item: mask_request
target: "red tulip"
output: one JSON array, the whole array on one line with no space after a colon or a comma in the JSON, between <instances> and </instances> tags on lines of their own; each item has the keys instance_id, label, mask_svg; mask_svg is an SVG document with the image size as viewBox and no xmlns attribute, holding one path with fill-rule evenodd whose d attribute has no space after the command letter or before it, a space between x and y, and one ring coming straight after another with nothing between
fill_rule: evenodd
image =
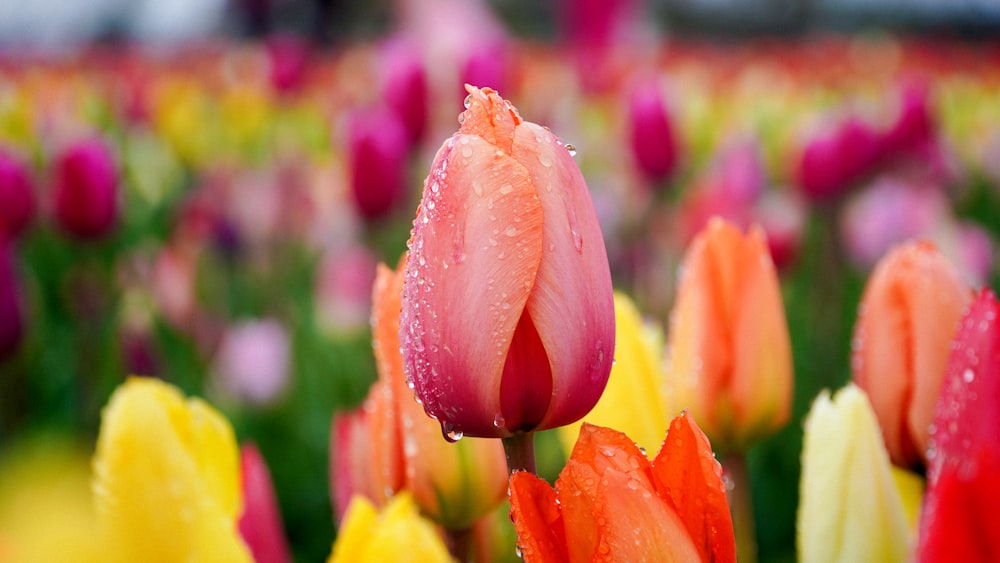
<instances>
[{"instance_id":1,"label":"red tulip","mask_svg":"<svg viewBox=\"0 0 1000 563\"><path fill-rule=\"evenodd\" d=\"M267 465L255 445L246 445L241 448L241 461L242 487L244 499L244 511L238 523L240 532L257 563L283 563L291 560L289 549L282 525L280 513Z\"/></svg>"},{"instance_id":2,"label":"red tulip","mask_svg":"<svg viewBox=\"0 0 1000 563\"><path fill-rule=\"evenodd\" d=\"M917 558L921 562L950 561L1000 561L1000 519L996 512L1000 502L1000 448L996 434L1000 424L1000 330L997 323L1000 312L1000 305L992 291L987 289L980 292L963 318L952 348L937 404L930 438L928 488L922 513Z\"/></svg>"},{"instance_id":3,"label":"red tulip","mask_svg":"<svg viewBox=\"0 0 1000 563\"><path fill-rule=\"evenodd\" d=\"M678 159L678 148L671 119L658 77L649 75L633 84L628 100L629 143L633 154L641 172L651 181L660 182L667 178L675 169Z\"/></svg>"},{"instance_id":4,"label":"red tulip","mask_svg":"<svg viewBox=\"0 0 1000 563\"><path fill-rule=\"evenodd\" d=\"M36 208L34 190L28 171L25 166L5 151L0 148L0 237L16 238L34 219Z\"/></svg>"},{"instance_id":5,"label":"red tulip","mask_svg":"<svg viewBox=\"0 0 1000 563\"><path fill-rule=\"evenodd\" d=\"M55 166L53 191L55 216L61 228L71 235L83 239L97 239L109 233L118 219L119 209L119 176L114 158L104 141L95 138L79 142L71 146L60 155Z\"/></svg>"},{"instance_id":6,"label":"red tulip","mask_svg":"<svg viewBox=\"0 0 1000 563\"><path fill-rule=\"evenodd\" d=\"M372 109L359 112L352 116L349 127L351 185L353 198L359 213L368 220L375 220L385 217L402 203L406 194L406 167L408 150L410 145L405 127L396 114L384 109Z\"/></svg>"},{"instance_id":7,"label":"red tulip","mask_svg":"<svg viewBox=\"0 0 1000 563\"><path fill-rule=\"evenodd\" d=\"M892 461L903 467L924 466L929 430L947 365L950 344L958 328L962 313L972 295L956 270L931 243L913 242L894 249L880 261L870 278L863 294L854 333L852 367L854 381L868 394L877 417Z\"/></svg>"},{"instance_id":8,"label":"red tulip","mask_svg":"<svg viewBox=\"0 0 1000 563\"><path fill-rule=\"evenodd\" d=\"M661 449L651 464L630 438L618 431L584 423L573 451L553 489L543 480L527 472L513 473L510 482L511 516L515 523L524 562L635 561L736 561L734 533L720 465L713 455L710 443L687 412L672 421Z\"/></svg>"},{"instance_id":9,"label":"red tulip","mask_svg":"<svg viewBox=\"0 0 1000 563\"><path fill-rule=\"evenodd\" d=\"M559 426L578 420L592 408L604 389L610 370L615 337L612 288L606 250L591 198L582 175L563 143L545 128L522 120L515 108L490 89L469 87L469 109L461 115L462 128L442 145L434 160L410 238L401 316L401 339L405 368L428 413L438 419L446 433L498 438Z\"/></svg>"}]
</instances>

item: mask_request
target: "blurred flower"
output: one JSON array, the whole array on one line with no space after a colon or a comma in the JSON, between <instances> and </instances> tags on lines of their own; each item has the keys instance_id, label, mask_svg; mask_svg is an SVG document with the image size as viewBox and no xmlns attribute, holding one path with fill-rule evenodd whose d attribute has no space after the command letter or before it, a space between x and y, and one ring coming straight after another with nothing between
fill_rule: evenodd
<instances>
[{"instance_id":1,"label":"blurred flower","mask_svg":"<svg viewBox=\"0 0 1000 563\"><path fill-rule=\"evenodd\" d=\"M799 508L797 526L799 559L806 563L842 561L906 561L913 533L909 528L902 498L893 478L892 467L880 434L875 416L864 392L853 384L849 384L831 399L828 391L823 391L815 401L805 421Z\"/></svg>"},{"instance_id":2,"label":"blurred flower","mask_svg":"<svg viewBox=\"0 0 1000 563\"><path fill-rule=\"evenodd\" d=\"M405 200L407 179L406 170L408 149L410 145L405 127L396 114L386 109L360 110L351 116L349 127L349 141L351 180L351 192L358 212L368 220L376 220L386 216Z\"/></svg>"},{"instance_id":3,"label":"blurred flower","mask_svg":"<svg viewBox=\"0 0 1000 563\"><path fill-rule=\"evenodd\" d=\"M424 138L427 129L430 109L429 89L423 63L414 43L404 38L400 37L389 41L382 47L379 70L382 74L382 98L387 106L396 114L404 125L411 145L416 145Z\"/></svg>"},{"instance_id":4,"label":"blurred flower","mask_svg":"<svg viewBox=\"0 0 1000 563\"><path fill-rule=\"evenodd\" d=\"M584 422L617 429L625 433L651 455L662 441L669 418L666 411L664 392L663 353L663 333L656 325L644 322L640 312L626 294L615 293L615 318L616 336L615 361L605 390L595 407L580 421L559 428L559 434L566 452L571 451Z\"/></svg>"},{"instance_id":5,"label":"blurred flower","mask_svg":"<svg viewBox=\"0 0 1000 563\"><path fill-rule=\"evenodd\" d=\"M401 339L405 368L428 413L438 418L446 435L459 436L501 437L564 425L585 415L598 400L610 373L614 343L614 314L610 272L602 235L584 179L564 144L546 129L521 119L516 110L492 90L470 87L469 108L463 113L461 130L443 144L434 160L410 239L401 318Z\"/></svg>"},{"instance_id":6,"label":"blurred flower","mask_svg":"<svg viewBox=\"0 0 1000 563\"><path fill-rule=\"evenodd\" d=\"M665 181L674 171L678 163L679 155L678 143L659 76L655 75L638 77L628 93L628 116L630 148L640 170L650 182L657 183Z\"/></svg>"},{"instance_id":7,"label":"blurred flower","mask_svg":"<svg viewBox=\"0 0 1000 563\"><path fill-rule=\"evenodd\" d=\"M952 265L931 243L912 242L895 248L881 260L869 279L862 297L852 343L852 369L854 381L867 393L879 422L890 457L895 464L908 468L924 467L928 441L928 431L947 364L950 343L957 330L963 309L969 303L971 292Z\"/></svg>"},{"instance_id":8,"label":"blurred flower","mask_svg":"<svg viewBox=\"0 0 1000 563\"><path fill-rule=\"evenodd\" d=\"M883 142L878 133L870 125L858 118L851 116L838 124L820 131L805 142L798 163L797 175L798 185L806 196L813 201L821 201L833 199L845 193L859 181L874 171L874 167L882 157L884 151Z\"/></svg>"},{"instance_id":9,"label":"blurred flower","mask_svg":"<svg viewBox=\"0 0 1000 563\"><path fill-rule=\"evenodd\" d=\"M56 161L53 176L53 201L55 217L60 227L69 234L82 239L97 239L109 233L119 218L119 176L114 158L107 144L101 139L91 138L72 145L62 152Z\"/></svg>"},{"instance_id":10,"label":"blurred flower","mask_svg":"<svg viewBox=\"0 0 1000 563\"><path fill-rule=\"evenodd\" d=\"M786 269L797 260L801 249L806 217L806 209L800 198L784 189L768 190L757 202L754 211L755 219L766 233L769 250L775 266L780 270Z\"/></svg>"},{"instance_id":11,"label":"blurred flower","mask_svg":"<svg viewBox=\"0 0 1000 563\"><path fill-rule=\"evenodd\" d=\"M354 332L366 327L369 322L371 307L371 290L375 275L377 259L369 249L362 245L357 244L341 248L330 248L324 255L318 268L316 282L317 320L320 325L332 333Z\"/></svg>"},{"instance_id":12,"label":"blurred flower","mask_svg":"<svg viewBox=\"0 0 1000 563\"><path fill-rule=\"evenodd\" d=\"M455 444L448 443L442 436L440 426L425 414L422 407L417 403L406 383L399 343L401 296L403 285L403 270L394 271L380 264L372 295L373 309L372 317L373 347L380 379L387 380L391 388L404 458L405 488L411 492L424 513L448 530L466 530L503 501L507 486L507 475L504 452L501 444L495 440L469 438ZM372 445L377 446L379 441L373 438Z\"/></svg>"},{"instance_id":13,"label":"blurred flower","mask_svg":"<svg viewBox=\"0 0 1000 563\"><path fill-rule=\"evenodd\" d=\"M13 239L22 233L33 221L36 213L36 205L34 187L27 167L0 146L0 237Z\"/></svg>"},{"instance_id":14,"label":"blurred flower","mask_svg":"<svg viewBox=\"0 0 1000 563\"><path fill-rule=\"evenodd\" d=\"M0 237L0 363L14 353L18 348L24 336L25 313L18 283L14 252L12 243Z\"/></svg>"},{"instance_id":15,"label":"blurred flower","mask_svg":"<svg viewBox=\"0 0 1000 563\"><path fill-rule=\"evenodd\" d=\"M104 409L94 462L93 490L98 524L103 545L102 556L107 561L180 561L184 560L251 561L251 557L237 530L237 521L242 510L238 449L230 424L210 406L198 399L185 399L176 388L154 379L131 378L117 389Z\"/></svg>"},{"instance_id":16,"label":"blurred flower","mask_svg":"<svg viewBox=\"0 0 1000 563\"><path fill-rule=\"evenodd\" d=\"M465 52L466 58L461 69L459 84L465 89L465 84L479 85L490 88L496 91L506 91L509 86L508 69L510 48L505 37L499 35L491 39L482 40L471 45L469 50Z\"/></svg>"},{"instance_id":17,"label":"blurred flower","mask_svg":"<svg viewBox=\"0 0 1000 563\"><path fill-rule=\"evenodd\" d=\"M291 33L280 33L272 35L268 38L265 45L270 64L269 75L271 85L277 92L292 93L302 85L308 67L310 55L310 46L307 39Z\"/></svg>"},{"instance_id":18,"label":"blurred flower","mask_svg":"<svg viewBox=\"0 0 1000 563\"><path fill-rule=\"evenodd\" d=\"M243 496L245 500L245 508L239 520L239 531L251 552L255 561L259 563L280 563L292 561L282 525L280 512L274 492L270 474L264 459L254 444L241 446L240 454Z\"/></svg>"},{"instance_id":19,"label":"blurred flower","mask_svg":"<svg viewBox=\"0 0 1000 563\"><path fill-rule=\"evenodd\" d=\"M328 563L379 563L388 561L432 563L452 561L443 541L433 524L421 517L413 500L406 492L396 496L380 513L369 501L362 497L355 497L351 502L341 526Z\"/></svg>"},{"instance_id":20,"label":"blurred flower","mask_svg":"<svg viewBox=\"0 0 1000 563\"><path fill-rule=\"evenodd\" d=\"M291 348L290 338L283 324L273 319L243 321L233 325L224 334L213 363L215 382L229 395L253 404L263 405L275 401L288 385Z\"/></svg>"},{"instance_id":21,"label":"blurred flower","mask_svg":"<svg viewBox=\"0 0 1000 563\"><path fill-rule=\"evenodd\" d=\"M517 529L521 551L525 562L609 560L614 561L736 561L736 553L733 529L720 465L713 456L711 445L687 412L672 420L661 450L651 464L627 435L611 429L584 423L577 442L553 489L543 480L527 472L513 473L510 484L511 516Z\"/></svg>"},{"instance_id":22,"label":"blurred flower","mask_svg":"<svg viewBox=\"0 0 1000 563\"><path fill-rule=\"evenodd\" d=\"M699 419L716 448L722 451L740 451L782 427L789 417L792 388L792 362L787 324L778 280L762 229L754 227L745 235L728 223L715 218L689 246L679 270L677 291L670 322L667 350L667 396L675 405L673 412L688 408Z\"/></svg>"},{"instance_id":23,"label":"blurred flower","mask_svg":"<svg viewBox=\"0 0 1000 563\"><path fill-rule=\"evenodd\" d=\"M963 317L952 348L934 415L928 454L928 489L920 526L920 539L916 559L921 562L942 561L992 561L1000 558L1000 523L995 510L1000 502L1000 455L996 435L1000 420L997 405L1000 400L1000 327L996 324L1000 313L1000 304L990 289L980 291Z\"/></svg>"},{"instance_id":24,"label":"blurred flower","mask_svg":"<svg viewBox=\"0 0 1000 563\"><path fill-rule=\"evenodd\" d=\"M898 91L899 103L897 114L885 135L885 143L888 151L892 154L897 155L909 152L919 152L926 144L934 141L936 127L932 113L930 98L930 87L921 81L911 80L900 86Z\"/></svg>"}]
</instances>

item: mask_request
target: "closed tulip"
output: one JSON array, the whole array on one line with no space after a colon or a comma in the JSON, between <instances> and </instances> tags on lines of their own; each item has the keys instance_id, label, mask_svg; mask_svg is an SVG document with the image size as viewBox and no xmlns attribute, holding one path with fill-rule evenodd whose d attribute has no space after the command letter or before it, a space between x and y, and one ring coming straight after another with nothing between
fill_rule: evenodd
<instances>
[{"instance_id":1,"label":"closed tulip","mask_svg":"<svg viewBox=\"0 0 1000 563\"><path fill-rule=\"evenodd\" d=\"M104 141L94 138L75 143L61 153L55 165L53 193L55 218L62 229L72 236L82 239L97 239L109 234L119 217L119 174L113 155Z\"/></svg>"},{"instance_id":2,"label":"closed tulip","mask_svg":"<svg viewBox=\"0 0 1000 563\"><path fill-rule=\"evenodd\" d=\"M115 391L104 410L94 463L93 487L98 525L106 548L106 561L253 561L237 529L237 521L243 509L238 448L230 424L211 407L198 399L185 399L177 389L158 380L131 378Z\"/></svg>"},{"instance_id":3,"label":"closed tulip","mask_svg":"<svg viewBox=\"0 0 1000 563\"><path fill-rule=\"evenodd\" d=\"M405 126L410 144L418 144L423 138L426 132L429 119L429 89L423 63L415 44L403 38L398 38L387 43L382 50L380 67L383 74L383 100L398 116Z\"/></svg>"},{"instance_id":4,"label":"closed tulip","mask_svg":"<svg viewBox=\"0 0 1000 563\"><path fill-rule=\"evenodd\" d=\"M560 139L541 126L522 120L515 108L490 89L469 87L469 108L462 114L460 130L444 143L434 159L411 235L402 306L400 338L406 372L427 410L450 436L504 437L564 425L585 416L603 392L611 367L615 340L613 296L606 250L592 201L578 167Z\"/></svg>"},{"instance_id":5,"label":"closed tulip","mask_svg":"<svg viewBox=\"0 0 1000 563\"><path fill-rule=\"evenodd\" d=\"M652 182L663 182L674 170L678 161L678 146L671 118L658 76L650 76L637 81L630 90L628 101L629 144L640 171Z\"/></svg>"},{"instance_id":6,"label":"closed tulip","mask_svg":"<svg viewBox=\"0 0 1000 563\"><path fill-rule=\"evenodd\" d=\"M674 411L689 408L716 447L722 451L739 451L782 427L789 417L792 386L792 362L787 324L777 275L769 254L765 234L756 226L746 234L720 219L713 219L690 245L681 264L674 306L671 314L667 350L667 395L674 403Z\"/></svg>"},{"instance_id":7,"label":"closed tulip","mask_svg":"<svg viewBox=\"0 0 1000 563\"><path fill-rule=\"evenodd\" d=\"M379 563L389 561L433 563L448 563L452 561L441 536L432 523L420 515L416 505L409 494L403 493L395 497L380 513L365 497L355 497L350 504L327 563Z\"/></svg>"},{"instance_id":8,"label":"closed tulip","mask_svg":"<svg viewBox=\"0 0 1000 563\"><path fill-rule=\"evenodd\" d=\"M14 238L24 231L34 218L36 209L35 195L33 186L27 168L20 162L4 150L0 149L0 237Z\"/></svg>"},{"instance_id":9,"label":"closed tulip","mask_svg":"<svg viewBox=\"0 0 1000 563\"><path fill-rule=\"evenodd\" d=\"M971 292L953 266L930 242L911 242L894 248L877 265L866 285L854 331L852 362L853 379L869 395L892 461L902 467L922 468L925 464L929 429L947 365L951 342L958 328L963 310L971 300Z\"/></svg>"},{"instance_id":10,"label":"closed tulip","mask_svg":"<svg viewBox=\"0 0 1000 563\"><path fill-rule=\"evenodd\" d=\"M815 401L805 422L799 509L797 526L799 560L808 563L847 561L904 561L907 557L912 536L901 494L893 478L893 469L883 443L873 411L863 391L852 383L832 397L824 391ZM910 480L920 482L916 476L910 476Z\"/></svg>"},{"instance_id":11,"label":"closed tulip","mask_svg":"<svg viewBox=\"0 0 1000 563\"><path fill-rule=\"evenodd\" d=\"M525 562L634 561L736 561L735 539L720 466L713 455L711 445L687 412L672 421L660 450L652 464L628 436L612 429L584 424L575 447L553 489L543 480L527 472L513 473L510 484L511 511Z\"/></svg>"},{"instance_id":12,"label":"closed tulip","mask_svg":"<svg viewBox=\"0 0 1000 563\"><path fill-rule=\"evenodd\" d=\"M1000 304L991 290L985 289L978 294L963 317L952 348L934 416L928 464L928 491L922 514L917 560L921 562L950 561L995 561L1000 559L1000 521L995 513L1000 500L1000 448L995 434L1000 424L1000 341Z\"/></svg>"},{"instance_id":13,"label":"closed tulip","mask_svg":"<svg viewBox=\"0 0 1000 563\"><path fill-rule=\"evenodd\" d=\"M362 110L351 117L349 128L351 191L356 208L362 217L368 220L377 220L385 217L398 207L406 198L406 172L407 156L410 145L407 131L403 123L395 113L387 109Z\"/></svg>"}]
</instances>

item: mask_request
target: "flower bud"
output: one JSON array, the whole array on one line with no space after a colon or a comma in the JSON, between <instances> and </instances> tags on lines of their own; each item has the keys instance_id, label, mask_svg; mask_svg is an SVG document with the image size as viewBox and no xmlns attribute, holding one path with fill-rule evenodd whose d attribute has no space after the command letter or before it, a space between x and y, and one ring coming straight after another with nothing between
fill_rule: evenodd
<instances>
[{"instance_id":1,"label":"flower bud","mask_svg":"<svg viewBox=\"0 0 1000 563\"><path fill-rule=\"evenodd\" d=\"M55 164L53 193L55 217L60 227L70 235L83 239L98 239L109 233L118 219L119 209L119 177L114 157L105 143L95 138L76 143L62 153Z\"/></svg>"},{"instance_id":2,"label":"flower bud","mask_svg":"<svg viewBox=\"0 0 1000 563\"><path fill-rule=\"evenodd\" d=\"M349 126L349 147L350 153L351 191L358 212L367 220L377 220L391 213L405 198L407 152L410 145L405 127L396 114L384 109L371 109L358 112L352 116Z\"/></svg>"},{"instance_id":3,"label":"flower bud","mask_svg":"<svg viewBox=\"0 0 1000 563\"><path fill-rule=\"evenodd\" d=\"M792 388L792 362L787 324L778 280L763 231L755 226L745 235L731 225L717 218L691 243L681 265L674 307L671 315L667 351L667 398L675 402L674 412L688 408L699 421L715 447L722 451L743 450L757 440L768 436L784 425L789 416Z\"/></svg>"},{"instance_id":4,"label":"flower bud","mask_svg":"<svg viewBox=\"0 0 1000 563\"><path fill-rule=\"evenodd\" d=\"M851 366L854 380L868 395L879 422L892 461L901 467L918 468L925 465L929 430L948 360L950 344L958 328L963 310L971 300L971 292L955 269L933 244L925 242L911 242L895 248L880 261L868 281L862 298L854 331Z\"/></svg>"},{"instance_id":5,"label":"flower bud","mask_svg":"<svg viewBox=\"0 0 1000 563\"><path fill-rule=\"evenodd\" d=\"M639 80L633 85L628 98L629 144L639 168L649 181L658 183L664 181L675 169L678 159L678 147L669 113L659 80L654 75Z\"/></svg>"},{"instance_id":6,"label":"flower bud","mask_svg":"<svg viewBox=\"0 0 1000 563\"><path fill-rule=\"evenodd\" d=\"M469 108L462 114L460 130L443 144L434 160L409 242L400 331L405 369L428 413L437 418L446 434L497 437L561 426L581 418L592 408L606 386L614 348L614 308L607 254L594 207L582 175L564 143L545 128L522 120L515 108L490 89L469 88Z\"/></svg>"},{"instance_id":7,"label":"flower bud","mask_svg":"<svg viewBox=\"0 0 1000 563\"><path fill-rule=\"evenodd\" d=\"M423 138L427 129L429 113L428 86L423 64L414 45L403 39L397 39L384 46L381 58L381 70L383 74L383 99L405 126L410 144L418 144Z\"/></svg>"}]
</instances>

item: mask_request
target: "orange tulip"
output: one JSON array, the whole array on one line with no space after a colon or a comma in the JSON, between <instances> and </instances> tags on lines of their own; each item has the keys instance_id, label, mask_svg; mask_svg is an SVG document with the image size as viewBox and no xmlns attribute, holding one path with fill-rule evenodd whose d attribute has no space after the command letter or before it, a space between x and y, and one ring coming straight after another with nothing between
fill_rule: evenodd
<instances>
[{"instance_id":1,"label":"orange tulip","mask_svg":"<svg viewBox=\"0 0 1000 563\"><path fill-rule=\"evenodd\" d=\"M667 358L668 400L673 401L677 409L690 408L716 447L722 451L742 450L758 439L768 436L788 421L792 389L792 363L788 331L778 279L763 231L755 226L745 235L732 225L720 219L713 219L691 243L682 263L668 337Z\"/></svg>"},{"instance_id":2,"label":"orange tulip","mask_svg":"<svg viewBox=\"0 0 1000 563\"><path fill-rule=\"evenodd\" d=\"M553 490L545 481L527 472L513 473L510 483L512 515L525 562L635 561L736 561L735 539L720 466L714 457L708 440L687 412L672 421L660 451L652 463L625 434L614 430L584 423L575 447Z\"/></svg>"},{"instance_id":3,"label":"orange tulip","mask_svg":"<svg viewBox=\"0 0 1000 563\"><path fill-rule=\"evenodd\" d=\"M443 144L434 160L408 245L409 254L403 298L401 339L406 370L425 406L449 434L506 438L518 433L557 427L579 419L593 407L604 389L611 368L615 334L611 278L604 242L586 183L566 146L547 129L521 119L515 108L490 89L469 87L468 108L461 116L461 129Z\"/></svg>"},{"instance_id":4,"label":"orange tulip","mask_svg":"<svg viewBox=\"0 0 1000 563\"><path fill-rule=\"evenodd\" d=\"M921 467L925 465L930 425L933 421L935 406L947 365L951 342L956 334L963 311L971 301L972 293L957 271L931 242L912 242L894 248L880 261L869 279L862 298L853 339L852 369L854 380L869 396L892 461L902 467Z\"/></svg>"}]
</instances>

